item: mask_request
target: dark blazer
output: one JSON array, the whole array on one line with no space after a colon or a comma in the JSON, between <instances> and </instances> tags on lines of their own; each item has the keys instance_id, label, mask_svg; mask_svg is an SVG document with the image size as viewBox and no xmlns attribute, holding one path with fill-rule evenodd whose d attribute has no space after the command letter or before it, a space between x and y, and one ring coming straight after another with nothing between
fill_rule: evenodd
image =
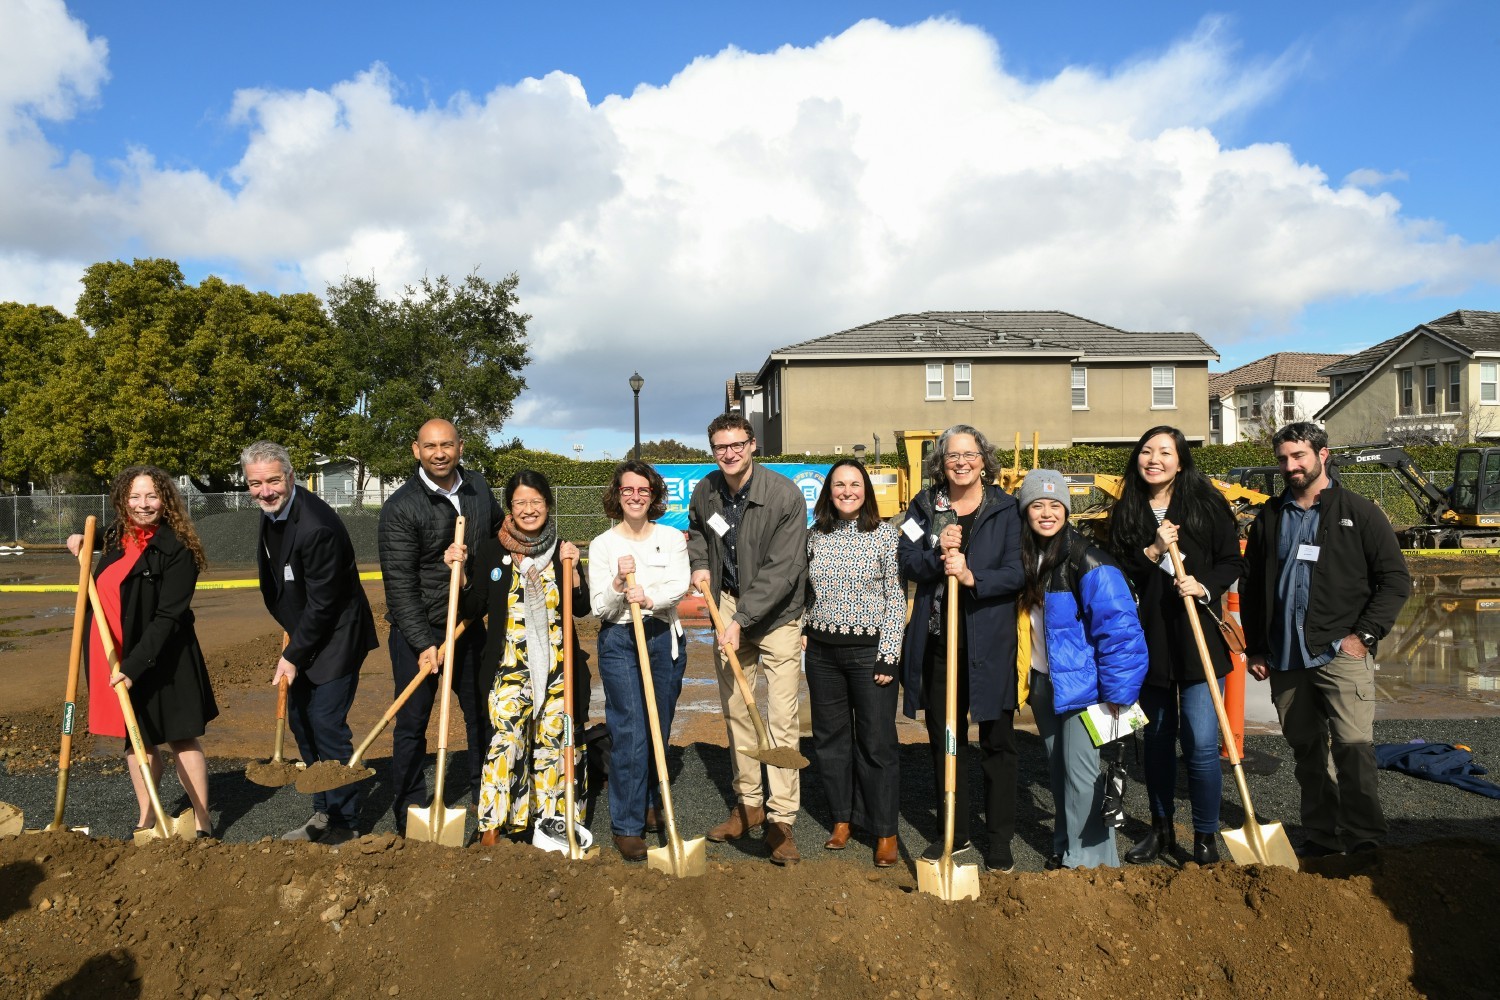
<instances>
[{"instance_id":1,"label":"dark blazer","mask_svg":"<svg viewBox=\"0 0 1500 1000\"><path fill-rule=\"evenodd\" d=\"M460 602L460 619L476 620L482 615L488 615L486 639L477 676L477 689L482 699L487 699L494 685L500 661L504 655L509 611L508 599L516 563L495 537L480 539L471 557L468 583ZM573 651L575 699L573 709L576 731L581 733L587 722L591 678L587 660L575 628L573 632ZM585 617L591 613L587 575L580 565L575 565L572 604L575 619ZM552 563L560 591L563 578L562 560L555 550Z\"/></svg>"},{"instance_id":2,"label":"dark blazer","mask_svg":"<svg viewBox=\"0 0 1500 1000\"><path fill-rule=\"evenodd\" d=\"M1175 589L1174 578L1146 558L1142 549L1117 554L1139 600L1139 614L1151 658L1146 683L1156 686L1205 681L1196 641L1183 599ZM1175 492L1164 517L1180 527L1178 544L1188 574L1203 584L1209 593L1209 606L1194 602L1216 677L1223 677L1232 670L1232 662L1219 629L1209 613L1210 608L1218 615L1222 597L1243 575L1245 564L1240 552L1237 525L1226 503L1217 505L1209 532L1189 531L1184 523L1186 516L1182 500Z\"/></svg>"},{"instance_id":3,"label":"dark blazer","mask_svg":"<svg viewBox=\"0 0 1500 1000\"><path fill-rule=\"evenodd\" d=\"M975 522L965 555L975 579L965 610L971 719L976 722L999 720L1002 712L1017 708L1017 671L1016 598L1025 581L1020 554L1020 516L1017 501L998 487L988 486L987 505ZM922 532L916 543L903 531L899 541L898 556L903 577L917 584L911 616L906 629L902 657L903 709L909 718L926 705L922 682L922 661L929 638L927 627L938 583L945 579L940 552L936 548L930 528L934 516L932 488L920 492L908 509L907 519L915 522Z\"/></svg>"},{"instance_id":4,"label":"dark blazer","mask_svg":"<svg viewBox=\"0 0 1500 1000\"><path fill-rule=\"evenodd\" d=\"M218 715L205 663L196 635L191 604L199 572L191 554L169 525L163 522L121 584L121 672L133 682L130 694L146 743L153 745L201 736L207 723ZM120 546L106 548L95 572L95 578L125 554Z\"/></svg>"},{"instance_id":5,"label":"dark blazer","mask_svg":"<svg viewBox=\"0 0 1500 1000\"><path fill-rule=\"evenodd\" d=\"M278 566L269 565L266 544L271 519L261 517L257 558L260 587L267 610L290 637L283 656L314 684L322 684L359 669L368 651L378 645L371 609L359 578L353 546L345 526L334 511L318 496L299 486L292 496Z\"/></svg>"}]
</instances>

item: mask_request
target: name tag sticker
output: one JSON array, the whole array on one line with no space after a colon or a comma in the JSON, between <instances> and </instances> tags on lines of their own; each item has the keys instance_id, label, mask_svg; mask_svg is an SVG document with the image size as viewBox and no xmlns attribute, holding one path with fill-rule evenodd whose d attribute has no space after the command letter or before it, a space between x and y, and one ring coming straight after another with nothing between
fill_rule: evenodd
<instances>
[{"instance_id":1,"label":"name tag sticker","mask_svg":"<svg viewBox=\"0 0 1500 1000\"><path fill-rule=\"evenodd\" d=\"M901 526L902 533L910 540L915 543L921 543L923 536L923 530L914 519L906 519Z\"/></svg>"},{"instance_id":2,"label":"name tag sticker","mask_svg":"<svg viewBox=\"0 0 1500 1000\"><path fill-rule=\"evenodd\" d=\"M725 536L729 529L729 523L717 512L712 515L708 521L708 526L714 530L719 537Z\"/></svg>"},{"instance_id":3,"label":"name tag sticker","mask_svg":"<svg viewBox=\"0 0 1500 1000\"><path fill-rule=\"evenodd\" d=\"M1301 561L1317 562L1320 552L1320 546L1307 544L1301 544L1298 548L1296 558Z\"/></svg>"},{"instance_id":4,"label":"name tag sticker","mask_svg":"<svg viewBox=\"0 0 1500 1000\"><path fill-rule=\"evenodd\" d=\"M284 566L284 580L289 582L296 581L292 567L288 564Z\"/></svg>"},{"instance_id":5,"label":"name tag sticker","mask_svg":"<svg viewBox=\"0 0 1500 1000\"><path fill-rule=\"evenodd\" d=\"M668 566L668 556L658 548L653 552L648 554L645 560L645 565L655 568L660 568Z\"/></svg>"},{"instance_id":6,"label":"name tag sticker","mask_svg":"<svg viewBox=\"0 0 1500 1000\"><path fill-rule=\"evenodd\" d=\"M1159 562L1159 566L1168 576L1175 577L1175 567L1171 557L1170 551L1162 556Z\"/></svg>"}]
</instances>

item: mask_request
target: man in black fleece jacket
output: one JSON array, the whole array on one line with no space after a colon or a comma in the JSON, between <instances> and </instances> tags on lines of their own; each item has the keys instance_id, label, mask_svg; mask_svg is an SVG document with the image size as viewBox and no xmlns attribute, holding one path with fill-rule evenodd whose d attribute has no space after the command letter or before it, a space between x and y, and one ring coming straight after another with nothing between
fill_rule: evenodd
<instances>
[{"instance_id":1,"label":"man in black fleece jacket","mask_svg":"<svg viewBox=\"0 0 1500 1000\"><path fill-rule=\"evenodd\" d=\"M1278 430L1272 442L1288 490L1264 505L1250 530L1247 552L1248 576L1241 601L1249 672L1258 679L1268 679L1283 732L1294 752L1305 839L1298 853L1311 857L1376 848L1387 830L1377 793L1377 770L1373 747L1375 646L1390 631L1412 588L1410 574L1389 521L1376 505L1331 481L1326 471L1327 435L1313 423L1297 422Z\"/></svg>"}]
</instances>

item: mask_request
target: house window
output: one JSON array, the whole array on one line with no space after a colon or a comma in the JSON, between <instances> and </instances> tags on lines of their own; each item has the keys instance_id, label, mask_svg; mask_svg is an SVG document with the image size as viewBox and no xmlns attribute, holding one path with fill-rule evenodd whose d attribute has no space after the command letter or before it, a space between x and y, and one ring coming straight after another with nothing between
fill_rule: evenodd
<instances>
[{"instance_id":1,"label":"house window","mask_svg":"<svg viewBox=\"0 0 1500 1000\"><path fill-rule=\"evenodd\" d=\"M1262 395L1260 391L1256 391L1252 395L1251 399L1250 414L1252 418L1259 418L1262 414Z\"/></svg>"},{"instance_id":2,"label":"house window","mask_svg":"<svg viewBox=\"0 0 1500 1000\"><path fill-rule=\"evenodd\" d=\"M1088 405L1087 390L1087 368L1083 366L1071 366L1071 405L1073 409L1087 409Z\"/></svg>"},{"instance_id":3,"label":"house window","mask_svg":"<svg viewBox=\"0 0 1500 1000\"><path fill-rule=\"evenodd\" d=\"M779 371L772 374L769 385L769 389L771 413L773 416L779 415L780 409L780 394L779 389L780 375Z\"/></svg>"},{"instance_id":4,"label":"house window","mask_svg":"<svg viewBox=\"0 0 1500 1000\"><path fill-rule=\"evenodd\" d=\"M1338 398L1344 391L1344 376L1336 376L1332 378L1331 395L1331 399Z\"/></svg>"},{"instance_id":5,"label":"house window","mask_svg":"<svg viewBox=\"0 0 1500 1000\"><path fill-rule=\"evenodd\" d=\"M944 365L940 363L930 363L925 365L926 379L926 400L944 400Z\"/></svg>"},{"instance_id":6,"label":"house window","mask_svg":"<svg viewBox=\"0 0 1500 1000\"><path fill-rule=\"evenodd\" d=\"M1152 408L1175 408L1175 368L1168 366L1154 366L1152 370Z\"/></svg>"},{"instance_id":7,"label":"house window","mask_svg":"<svg viewBox=\"0 0 1500 1000\"><path fill-rule=\"evenodd\" d=\"M1211 430L1217 433L1221 430L1221 407L1216 401L1210 408L1210 422Z\"/></svg>"},{"instance_id":8,"label":"house window","mask_svg":"<svg viewBox=\"0 0 1500 1000\"><path fill-rule=\"evenodd\" d=\"M1250 408L1249 397L1242 395L1237 396L1238 402L1238 416L1240 420L1248 420L1250 416Z\"/></svg>"},{"instance_id":9,"label":"house window","mask_svg":"<svg viewBox=\"0 0 1500 1000\"><path fill-rule=\"evenodd\" d=\"M1497 366L1497 362L1483 362L1480 366L1480 401L1487 403L1497 402L1500 398L1497 394Z\"/></svg>"},{"instance_id":10,"label":"house window","mask_svg":"<svg viewBox=\"0 0 1500 1000\"><path fill-rule=\"evenodd\" d=\"M953 394L955 399L972 399L972 363L954 363L954 390Z\"/></svg>"},{"instance_id":11,"label":"house window","mask_svg":"<svg viewBox=\"0 0 1500 1000\"><path fill-rule=\"evenodd\" d=\"M1409 368L1397 372L1398 386L1399 414L1408 415L1414 413L1413 371Z\"/></svg>"},{"instance_id":12,"label":"house window","mask_svg":"<svg viewBox=\"0 0 1500 1000\"><path fill-rule=\"evenodd\" d=\"M1295 391L1291 389L1284 389L1283 394L1282 423L1290 423L1296 420Z\"/></svg>"},{"instance_id":13,"label":"house window","mask_svg":"<svg viewBox=\"0 0 1500 1000\"><path fill-rule=\"evenodd\" d=\"M1458 412L1460 408L1461 381L1462 367L1460 363L1447 363L1447 387L1445 401L1445 412Z\"/></svg>"},{"instance_id":14,"label":"house window","mask_svg":"<svg viewBox=\"0 0 1500 1000\"><path fill-rule=\"evenodd\" d=\"M1437 375L1437 368L1434 364L1423 368L1422 413L1435 413L1437 409L1438 390Z\"/></svg>"}]
</instances>

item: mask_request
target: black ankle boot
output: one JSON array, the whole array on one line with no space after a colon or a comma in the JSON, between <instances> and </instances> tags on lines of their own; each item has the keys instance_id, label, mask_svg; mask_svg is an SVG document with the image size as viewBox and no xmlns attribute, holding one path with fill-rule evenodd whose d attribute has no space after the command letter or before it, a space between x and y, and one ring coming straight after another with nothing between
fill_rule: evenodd
<instances>
[{"instance_id":1,"label":"black ankle boot","mask_svg":"<svg viewBox=\"0 0 1500 1000\"><path fill-rule=\"evenodd\" d=\"M1201 866L1219 862L1220 858L1217 846L1215 833L1205 833L1194 831L1193 861Z\"/></svg>"},{"instance_id":2,"label":"black ankle boot","mask_svg":"<svg viewBox=\"0 0 1500 1000\"><path fill-rule=\"evenodd\" d=\"M1175 857L1176 849L1175 827L1169 817L1153 817L1152 830L1126 852L1125 861L1134 864L1144 864L1152 862L1164 853Z\"/></svg>"}]
</instances>

